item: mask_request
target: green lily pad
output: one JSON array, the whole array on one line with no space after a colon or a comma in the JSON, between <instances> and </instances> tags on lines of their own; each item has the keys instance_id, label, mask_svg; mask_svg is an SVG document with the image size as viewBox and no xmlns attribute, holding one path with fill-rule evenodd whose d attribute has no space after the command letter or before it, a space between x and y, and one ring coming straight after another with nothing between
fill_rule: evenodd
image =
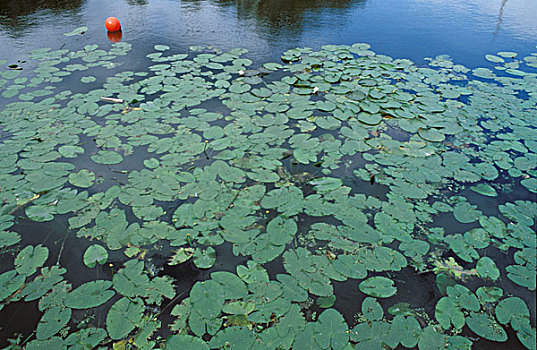
<instances>
[{"instance_id":1,"label":"green lily pad","mask_svg":"<svg viewBox=\"0 0 537 350\"><path fill-rule=\"evenodd\" d=\"M484 303L486 302L491 303L496 301L500 299L503 294L503 290L501 288L494 286L481 286L483 287L479 287L476 291L476 296L479 298L480 302Z\"/></svg>"},{"instance_id":2,"label":"green lily pad","mask_svg":"<svg viewBox=\"0 0 537 350\"><path fill-rule=\"evenodd\" d=\"M232 302L226 303L223 307L222 311L229 314L243 315L247 315L254 311L255 307L255 302L251 301L247 302L238 301L234 301Z\"/></svg>"},{"instance_id":3,"label":"green lily pad","mask_svg":"<svg viewBox=\"0 0 537 350\"><path fill-rule=\"evenodd\" d=\"M145 307L141 299L138 298L133 300L126 298L122 298L112 305L106 317L106 327L110 338L117 340L126 337L133 329L139 325L142 318Z\"/></svg>"},{"instance_id":4,"label":"green lily pad","mask_svg":"<svg viewBox=\"0 0 537 350\"><path fill-rule=\"evenodd\" d=\"M366 297L362 303L361 309L362 313L366 318L366 319L370 321L381 320L384 314L384 312L381 305L376 300L376 299L370 297Z\"/></svg>"},{"instance_id":5,"label":"green lily pad","mask_svg":"<svg viewBox=\"0 0 537 350\"><path fill-rule=\"evenodd\" d=\"M91 83L96 81L96 77L92 76L85 76L80 79L82 83Z\"/></svg>"},{"instance_id":6,"label":"green lily pad","mask_svg":"<svg viewBox=\"0 0 537 350\"><path fill-rule=\"evenodd\" d=\"M368 125L376 125L380 123L383 120L382 115L375 113L376 114L365 113L367 112L362 112L357 115L357 119L361 122Z\"/></svg>"},{"instance_id":7,"label":"green lily pad","mask_svg":"<svg viewBox=\"0 0 537 350\"><path fill-rule=\"evenodd\" d=\"M336 298L335 294L331 296L327 297L318 297L316 301L316 303L319 307L324 308L329 308L333 306L335 302Z\"/></svg>"},{"instance_id":8,"label":"green lily pad","mask_svg":"<svg viewBox=\"0 0 537 350\"><path fill-rule=\"evenodd\" d=\"M46 205L33 205L26 208L25 212L29 219L34 221L41 222L50 221L54 219L55 210L54 206Z\"/></svg>"},{"instance_id":9,"label":"green lily pad","mask_svg":"<svg viewBox=\"0 0 537 350\"><path fill-rule=\"evenodd\" d=\"M158 167L160 164L159 160L155 158L149 158L151 159L147 159L143 162L146 167L151 169L158 168Z\"/></svg>"},{"instance_id":10,"label":"green lily pad","mask_svg":"<svg viewBox=\"0 0 537 350\"><path fill-rule=\"evenodd\" d=\"M478 300L476 296L466 287L457 283L456 285L452 286L446 286L447 293L449 297L459 308L468 310L473 311L477 311L481 308Z\"/></svg>"},{"instance_id":11,"label":"green lily pad","mask_svg":"<svg viewBox=\"0 0 537 350\"><path fill-rule=\"evenodd\" d=\"M71 173L68 178L70 183L75 186L85 188L92 186L95 179L96 178L94 173L86 169L82 169L77 173Z\"/></svg>"},{"instance_id":12,"label":"green lily pad","mask_svg":"<svg viewBox=\"0 0 537 350\"><path fill-rule=\"evenodd\" d=\"M315 326L313 335L316 342L324 349L332 348L333 349L343 349L348 343L349 339L349 335L347 331L347 325L341 314L334 309L326 309L320 316Z\"/></svg>"},{"instance_id":13,"label":"green lily pad","mask_svg":"<svg viewBox=\"0 0 537 350\"><path fill-rule=\"evenodd\" d=\"M533 177L531 178L524 179L519 182L531 192L536 193L537 193L537 178Z\"/></svg>"},{"instance_id":14,"label":"green lily pad","mask_svg":"<svg viewBox=\"0 0 537 350\"><path fill-rule=\"evenodd\" d=\"M74 349L84 347L96 348L107 336L106 331L101 328L88 327L80 330L76 332L70 334L65 340L64 344L70 346Z\"/></svg>"},{"instance_id":15,"label":"green lily pad","mask_svg":"<svg viewBox=\"0 0 537 350\"><path fill-rule=\"evenodd\" d=\"M221 348L221 349L226 347L240 349L250 349L256 340L255 336L248 327L239 326L237 327L232 327L224 328L219 332L210 340L209 345L211 349Z\"/></svg>"},{"instance_id":16,"label":"green lily pad","mask_svg":"<svg viewBox=\"0 0 537 350\"><path fill-rule=\"evenodd\" d=\"M510 297L500 301L495 309L495 313L497 318L500 323L505 325L511 323L512 328L516 330L523 328L523 325L530 324L530 312L528 307L522 299L518 297Z\"/></svg>"},{"instance_id":17,"label":"green lily pad","mask_svg":"<svg viewBox=\"0 0 537 350\"><path fill-rule=\"evenodd\" d=\"M64 302L65 305L73 309L87 309L96 307L103 304L115 295L114 291L107 289L112 286L112 282L105 280L95 280L83 284L66 295Z\"/></svg>"},{"instance_id":18,"label":"green lily pad","mask_svg":"<svg viewBox=\"0 0 537 350\"><path fill-rule=\"evenodd\" d=\"M489 61L493 63L503 63L506 61L502 58L494 55L488 54L484 57Z\"/></svg>"},{"instance_id":19,"label":"green lily pad","mask_svg":"<svg viewBox=\"0 0 537 350\"><path fill-rule=\"evenodd\" d=\"M481 258L480 258L476 265L476 269L479 276L483 278L488 278L493 280L493 281L497 280L500 276L500 272L496 265L492 259L488 257L483 257Z\"/></svg>"},{"instance_id":20,"label":"green lily pad","mask_svg":"<svg viewBox=\"0 0 537 350\"><path fill-rule=\"evenodd\" d=\"M496 217L490 216L492 217L488 217L483 216L479 217L479 222L482 227L490 234L498 238L504 238L506 233L506 225L501 220Z\"/></svg>"},{"instance_id":21,"label":"green lily pad","mask_svg":"<svg viewBox=\"0 0 537 350\"><path fill-rule=\"evenodd\" d=\"M19 252L16 257L14 262L16 271L20 274L29 276L35 273L39 267L43 266L49 255L49 249L41 245L33 246L29 245Z\"/></svg>"},{"instance_id":22,"label":"green lily pad","mask_svg":"<svg viewBox=\"0 0 537 350\"><path fill-rule=\"evenodd\" d=\"M91 160L95 162L95 163L109 165L122 163L123 159L122 155L116 152L112 151L99 151L98 153L91 156Z\"/></svg>"},{"instance_id":23,"label":"green lily pad","mask_svg":"<svg viewBox=\"0 0 537 350\"><path fill-rule=\"evenodd\" d=\"M306 301L308 297L308 294L306 290L300 286L294 277L289 275L283 274L278 274L276 279L282 283L283 293L284 298L288 299L289 301L302 302ZM332 298L329 296L322 300L323 305L329 305L332 300L335 302L335 296ZM321 297L317 299L319 303Z\"/></svg>"},{"instance_id":24,"label":"green lily pad","mask_svg":"<svg viewBox=\"0 0 537 350\"><path fill-rule=\"evenodd\" d=\"M8 247L17 243L20 242L21 238L19 234L15 232L5 231L0 231L0 249L5 248L3 247Z\"/></svg>"},{"instance_id":25,"label":"green lily pad","mask_svg":"<svg viewBox=\"0 0 537 350\"><path fill-rule=\"evenodd\" d=\"M87 267L91 268L95 267L97 263L103 265L107 261L108 257L108 253L105 248L98 244L93 244L87 248L84 254L83 259L84 263Z\"/></svg>"},{"instance_id":26,"label":"green lily pad","mask_svg":"<svg viewBox=\"0 0 537 350\"><path fill-rule=\"evenodd\" d=\"M29 283L25 287L21 294L24 298L25 301L32 301L41 298L46 294L59 282L64 278L62 276L67 270L56 265L55 266L42 268L39 275Z\"/></svg>"},{"instance_id":27,"label":"green lily pad","mask_svg":"<svg viewBox=\"0 0 537 350\"><path fill-rule=\"evenodd\" d=\"M446 349L445 345L447 341L447 336L443 334L435 327L431 325L426 327L420 334L418 344L418 349L429 350L437 350Z\"/></svg>"},{"instance_id":28,"label":"green lily pad","mask_svg":"<svg viewBox=\"0 0 537 350\"><path fill-rule=\"evenodd\" d=\"M360 283L359 288L362 292L368 295L375 297L386 298L392 296L397 292L397 288L394 286L394 282L390 279L385 277L380 276L376 276L367 279Z\"/></svg>"},{"instance_id":29,"label":"green lily pad","mask_svg":"<svg viewBox=\"0 0 537 350\"><path fill-rule=\"evenodd\" d=\"M471 186L470 189L475 192L485 196L493 197L497 197L498 195L497 191L491 185L481 183L474 186Z\"/></svg>"},{"instance_id":30,"label":"green lily pad","mask_svg":"<svg viewBox=\"0 0 537 350\"><path fill-rule=\"evenodd\" d=\"M460 202L455 205L453 212L453 214L456 220L462 223L471 223L477 221L480 216L481 212L475 209L478 207L470 205L468 202Z\"/></svg>"},{"instance_id":31,"label":"green lily pad","mask_svg":"<svg viewBox=\"0 0 537 350\"><path fill-rule=\"evenodd\" d=\"M336 178L322 177L324 178L319 178L314 180L309 183L313 185L314 185L317 192L319 193L328 192L339 188L342 184L342 183L341 179Z\"/></svg>"},{"instance_id":32,"label":"green lily pad","mask_svg":"<svg viewBox=\"0 0 537 350\"><path fill-rule=\"evenodd\" d=\"M83 35L89 28L86 26L76 27L73 31L66 33L65 33L62 35L68 36Z\"/></svg>"},{"instance_id":33,"label":"green lily pad","mask_svg":"<svg viewBox=\"0 0 537 350\"><path fill-rule=\"evenodd\" d=\"M154 48L155 50L160 51L165 51L170 49L170 47L166 45L155 45Z\"/></svg>"},{"instance_id":34,"label":"green lily pad","mask_svg":"<svg viewBox=\"0 0 537 350\"><path fill-rule=\"evenodd\" d=\"M496 78L496 76L490 69L486 68L476 68L472 70L472 73L476 76L480 78L487 79L492 79Z\"/></svg>"},{"instance_id":35,"label":"green lily pad","mask_svg":"<svg viewBox=\"0 0 537 350\"><path fill-rule=\"evenodd\" d=\"M522 344L528 349L535 350L537 347L536 338L536 329L531 327L529 324L524 324L518 332L517 330L517 337Z\"/></svg>"},{"instance_id":36,"label":"green lily pad","mask_svg":"<svg viewBox=\"0 0 537 350\"><path fill-rule=\"evenodd\" d=\"M212 319L218 316L220 313L224 304L225 298L225 292L220 284L211 280L201 282L196 282L191 290L190 295L191 304L198 309L198 312L204 317L208 319Z\"/></svg>"},{"instance_id":37,"label":"green lily pad","mask_svg":"<svg viewBox=\"0 0 537 350\"><path fill-rule=\"evenodd\" d=\"M507 339L507 334L503 328L492 316L485 314L481 313L477 313L471 312L470 317L466 318L466 323L471 330L479 336L489 340L500 342L505 342Z\"/></svg>"},{"instance_id":38,"label":"green lily pad","mask_svg":"<svg viewBox=\"0 0 537 350\"><path fill-rule=\"evenodd\" d=\"M54 308L46 310L46 311L37 326L36 331L36 338L42 340L47 339L58 333L62 329L66 326L70 319L72 313L71 309L67 308L54 307Z\"/></svg>"},{"instance_id":39,"label":"green lily pad","mask_svg":"<svg viewBox=\"0 0 537 350\"><path fill-rule=\"evenodd\" d=\"M269 279L267 271L260 265L252 261L247 261L247 267L242 265L237 266L237 274L241 279L247 283L256 282L268 282Z\"/></svg>"},{"instance_id":40,"label":"green lily pad","mask_svg":"<svg viewBox=\"0 0 537 350\"><path fill-rule=\"evenodd\" d=\"M448 297L442 297L437 303L435 309L435 316L437 320L444 330L450 329L451 323L455 329L460 329L464 326L465 322L465 318L463 313L457 305Z\"/></svg>"},{"instance_id":41,"label":"green lily pad","mask_svg":"<svg viewBox=\"0 0 537 350\"><path fill-rule=\"evenodd\" d=\"M0 274L0 299L2 301L10 296L14 293L21 287L22 287L25 281L26 276L21 274L17 274L17 270L11 270Z\"/></svg>"},{"instance_id":42,"label":"green lily pad","mask_svg":"<svg viewBox=\"0 0 537 350\"><path fill-rule=\"evenodd\" d=\"M436 129L419 129L418 131L418 135L423 139L430 142L441 142L445 140L445 134Z\"/></svg>"},{"instance_id":43,"label":"green lily pad","mask_svg":"<svg viewBox=\"0 0 537 350\"><path fill-rule=\"evenodd\" d=\"M515 283L519 285L527 288L530 290L536 290L536 277L535 270L534 266L516 265L510 265L506 267L506 269L508 278Z\"/></svg>"},{"instance_id":44,"label":"green lily pad","mask_svg":"<svg viewBox=\"0 0 537 350\"><path fill-rule=\"evenodd\" d=\"M504 341L503 327L510 327L522 345L535 350L535 326L530 311L535 283L535 226L537 207L531 196L536 190L537 145L532 116L537 92L532 82L537 56L505 52L485 56L488 68L469 69L444 55L430 59L427 66L374 53L367 44L322 46L322 50L292 49L282 55L286 63L268 63L251 70L252 60L240 57L246 50L191 47L186 54L169 54L170 46L155 45L147 69L126 70L119 65L132 45L124 42L101 46L87 42L78 51L41 49L31 51L32 64L0 62L0 94L4 98L0 114L0 243L8 271L0 274L0 309L34 301L44 315L23 347L52 349L109 347L156 348L379 349L383 348L470 349L474 336ZM112 282L81 275L77 282L58 265L46 266L52 244L60 250L53 256L65 264L72 241L57 237L55 218L61 224L64 214L77 239L93 241L76 257L100 274L104 264ZM424 305L406 298L398 282L430 268L437 280L425 288L434 307L432 323L423 312ZM167 340L159 316L177 295L172 274L178 281L200 271L193 286L177 291L180 303L171 310L173 335ZM349 306L341 294L346 285L356 285L364 295L356 325L333 306ZM43 246L27 246L25 233L43 233ZM102 329L87 325L84 316L107 316ZM71 73L75 82L70 91L57 88ZM216 249L226 241L217 265ZM71 323L71 309L95 309L77 312ZM236 266L236 273L226 271L225 263ZM79 28L68 35L79 35L89 28ZM89 155L93 167L83 166ZM84 327L72 327L79 320Z\"/></svg>"},{"instance_id":45,"label":"green lily pad","mask_svg":"<svg viewBox=\"0 0 537 350\"><path fill-rule=\"evenodd\" d=\"M224 289L225 299L240 299L244 297L248 294L246 285L238 276L229 272L225 271L219 271L211 273L211 278L215 281L219 283Z\"/></svg>"},{"instance_id":46,"label":"green lily pad","mask_svg":"<svg viewBox=\"0 0 537 350\"><path fill-rule=\"evenodd\" d=\"M269 237L272 244L277 245L283 245L287 243L292 240L296 233L298 228L296 222L291 219L284 220L280 215L269 222L266 228Z\"/></svg>"},{"instance_id":47,"label":"green lily pad","mask_svg":"<svg viewBox=\"0 0 537 350\"><path fill-rule=\"evenodd\" d=\"M69 158L76 158L79 154L83 154L84 153L84 149L82 147L76 146L65 145L58 148L59 153L64 157Z\"/></svg>"},{"instance_id":48,"label":"green lily pad","mask_svg":"<svg viewBox=\"0 0 537 350\"><path fill-rule=\"evenodd\" d=\"M54 336L43 340L35 339L25 344L25 349L31 350L50 349L57 349L62 348L63 344L63 339L58 336Z\"/></svg>"},{"instance_id":49,"label":"green lily pad","mask_svg":"<svg viewBox=\"0 0 537 350\"><path fill-rule=\"evenodd\" d=\"M413 311L410 307L410 303L398 303L394 305L393 305L388 308L388 313L395 316L400 315L410 315L414 312Z\"/></svg>"},{"instance_id":50,"label":"green lily pad","mask_svg":"<svg viewBox=\"0 0 537 350\"><path fill-rule=\"evenodd\" d=\"M193 261L196 266L201 269L207 269L212 267L216 261L216 251L211 247L206 248L208 249L203 250L197 247L193 254Z\"/></svg>"},{"instance_id":51,"label":"green lily pad","mask_svg":"<svg viewBox=\"0 0 537 350\"><path fill-rule=\"evenodd\" d=\"M168 265L174 265L181 264L187 261L193 256L194 252L194 248L188 247L183 247L178 249L176 253L172 256L171 260Z\"/></svg>"},{"instance_id":52,"label":"green lily pad","mask_svg":"<svg viewBox=\"0 0 537 350\"><path fill-rule=\"evenodd\" d=\"M508 58L514 58L518 55L517 54L516 52L502 51L503 52L498 52L497 55L501 57Z\"/></svg>"},{"instance_id":53,"label":"green lily pad","mask_svg":"<svg viewBox=\"0 0 537 350\"><path fill-rule=\"evenodd\" d=\"M209 350L209 345L201 339L190 335L182 334L173 335L166 340L166 349L173 350L181 350L185 349L198 350Z\"/></svg>"}]
</instances>

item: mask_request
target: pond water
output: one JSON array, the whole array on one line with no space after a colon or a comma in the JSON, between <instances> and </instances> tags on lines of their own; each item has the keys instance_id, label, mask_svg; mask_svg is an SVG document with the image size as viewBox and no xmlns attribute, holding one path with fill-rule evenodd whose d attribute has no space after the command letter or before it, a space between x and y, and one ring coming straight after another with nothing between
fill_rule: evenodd
<instances>
[{"instance_id":1,"label":"pond water","mask_svg":"<svg viewBox=\"0 0 537 350\"><path fill-rule=\"evenodd\" d=\"M248 57L260 62L278 60L283 51L296 47L318 48L324 44L350 44L358 42L368 42L376 52L420 62L425 58L443 54L451 55L456 62L472 67L485 64L484 54L512 50L524 55L534 49L537 40L536 3L531 0L478 0L474 1L424 0L295 1L117 1L104 3L100 1L65 1L22 2L4 1L0 9L0 42L5 58L24 59L31 49L46 47L57 48L62 45L62 34L75 27L86 25L90 29L80 41L104 45L108 40L103 30L104 18L114 15L120 18L123 28L123 40L137 45L137 50L131 53L132 58L145 56L143 52L157 43L171 44L180 52L193 45L213 46L223 50L241 47L250 50Z\"/></svg>"},{"instance_id":2,"label":"pond water","mask_svg":"<svg viewBox=\"0 0 537 350\"><path fill-rule=\"evenodd\" d=\"M181 1L64 1L0 1L0 199L0 347L54 348L185 349L379 349L383 348L456 349L535 349L535 290L537 194L537 2L533 0ZM103 23L107 16L119 17L123 32L107 35Z\"/></svg>"}]
</instances>

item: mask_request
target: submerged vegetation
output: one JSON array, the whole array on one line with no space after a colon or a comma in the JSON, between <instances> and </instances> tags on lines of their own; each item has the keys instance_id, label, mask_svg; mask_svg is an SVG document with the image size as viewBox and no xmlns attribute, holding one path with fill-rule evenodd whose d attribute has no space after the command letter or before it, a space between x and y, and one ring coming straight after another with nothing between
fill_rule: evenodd
<instances>
[{"instance_id":1,"label":"submerged vegetation","mask_svg":"<svg viewBox=\"0 0 537 350\"><path fill-rule=\"evenodd\" d=\"M226 52L193 46L188 53L176 53L166 45L155 45L147 71L121 70L121 59L132 45L119 42L106 51L90 44L77 51L41 49L31 53L32 71L14 69L1 71L0 92L5 102L0 113L0 245L4 262L0 276L0 309L30 303L41 315L32 333L11 335L9 348L44 349L152 349L383 349L388 348L469 349L475 341L516 342L535 350L535 308L537 191L537 54L521 57L511 51L485 56L495 67L469 69L443 56L432 59L424 66L374 53L367 44L323 46L321 50L295 49L284 52L281 63L266 63L256 68L241 48ZM59 231L57 242L43 237L46 230ZM62 90L62 83L68 82L82 91ZM84 27L68 34L84 34Z\"/></svg>"}]
</instances>

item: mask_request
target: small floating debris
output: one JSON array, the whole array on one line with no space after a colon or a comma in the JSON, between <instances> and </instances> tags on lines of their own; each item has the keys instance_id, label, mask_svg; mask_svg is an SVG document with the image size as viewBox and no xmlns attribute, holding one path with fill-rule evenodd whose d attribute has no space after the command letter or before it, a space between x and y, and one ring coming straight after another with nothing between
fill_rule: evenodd
<instances>
[{"instance_id":1,"label":"small floating debris","mask_svg":"<svg viewBox=\"0 0 537 350\"><path fill-rule=\"evenodd\" d=\"M123 103L124 101L124 99L115 98L103 97L101 95L100 100L107 102L116 103Z\"/></svg>"}]
</instances>

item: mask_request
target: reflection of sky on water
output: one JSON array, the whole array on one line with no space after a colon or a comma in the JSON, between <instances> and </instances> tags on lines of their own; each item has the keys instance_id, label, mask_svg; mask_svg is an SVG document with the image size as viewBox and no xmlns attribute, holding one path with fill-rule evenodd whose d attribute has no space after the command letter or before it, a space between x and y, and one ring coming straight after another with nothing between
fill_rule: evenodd
<instances>
[{"instance_id":1,"label":"reflection of sky on water","mask_svg":"<svg viewBox=\"0 0 537 350\"><path fill-rule=\"evenodd\" d=\"M393 56L408 57L417 61L423 58L445 53L451 55L457 62L472 66L477 66L486 64L483 58L486 53L494 53L500 51L512 50L525 54L535 49L537 41L537 29L531 30L537 26L537 12L535 4L529 4L532 0L507 0L503 10L503 19L498 30L498 17L503 0L474 0L470 1L436 0L415 0L411 1L391 0L370 0L365 8L354 16L355 20L350 24L354 29L346 28L342 33L342 42L350 39L349 33L360 31L364 42L373 43L373 49ZM524 12L522 2L528 3L526 10L533 15L533 22L527 13L519 22L517 17Z\"/></svg>"},{"instance_id":2,"label":"reflection of sky on water","mask_svg":"<svg viewBox=\"0 0 537 350\"><path fill-rule=\"evenodd\" d=\"M155 43L167 44L182 52L192 45L212 46L224 49L243 47L250 49L250 57L258 61L278 60L281 52L294 47L303 46L317 48L326 43L349 44L360 42L370 43L375 51L398 57L406 57L419 61L426 57L448 53L459 62L472 66L485 64L483 57L486 53L509 50L527 53L534 49L537 41L537 0L362 0L358 1L344 0L331 1L327 0L134 0L114 1L80 0L62 0L58 1L25 2L3 1L10 6L0 6L0 45L3 49L0 57L24 58L24 54L33 48L46 47L58 48L65 43L69 47L78 47L87 43L108 44L103 22L106 17L112 15L119 17L124 28L123 40L148 49ZM84 37L68 38L60 35L84 24L90 28Z\"/></svg>"},{"instance_id":3,"label":"reflection of sky on water","mask_svg":"<svg viewBox=\"0 0 537 350\"><path fill-rule=\"evenodd\" d=\"M495 19L496 28L495 35L501 31L507 32L511 35L517 36L525 40L537 40L537 0L475 0L464 2L448 0L421 0L422 3L430 3L439 6L448 7L454 11L473 13L478 13L483 16L489 16Z\"/></svg>"}]
</instances>

